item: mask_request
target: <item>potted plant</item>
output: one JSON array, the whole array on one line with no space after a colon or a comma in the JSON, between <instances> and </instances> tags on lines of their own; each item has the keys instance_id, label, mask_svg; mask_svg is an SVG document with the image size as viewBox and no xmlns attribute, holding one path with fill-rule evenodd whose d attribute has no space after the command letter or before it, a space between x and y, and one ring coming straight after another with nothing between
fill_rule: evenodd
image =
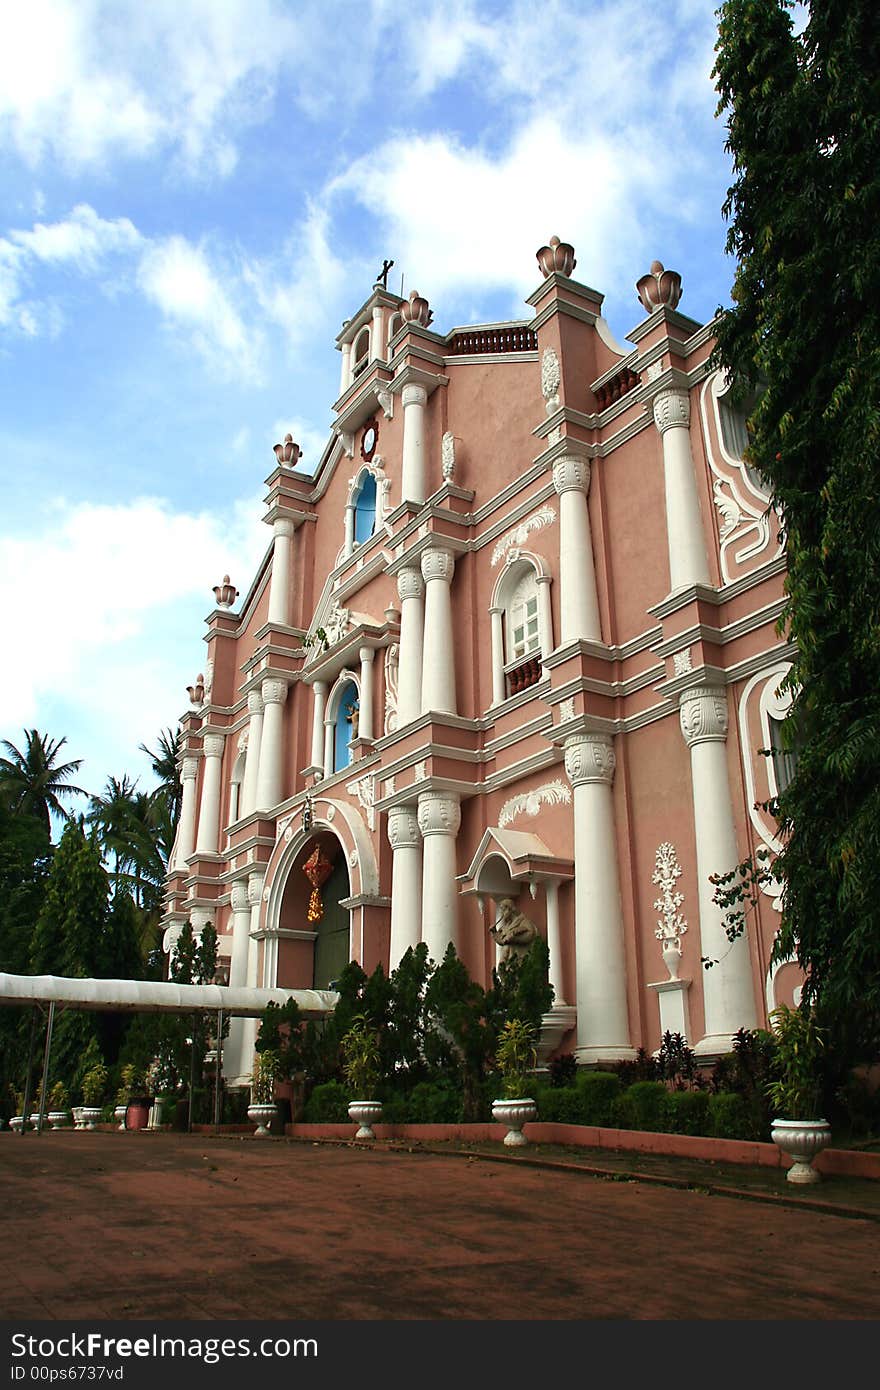
<instances>
[{"instance_id":1,"label":"potted plant","mask_svg":"<svg viewBox=\"0 0 880 1390\"><path fill-rule=\"evenodd\" d=\"M537 1064L535 1028L519 1019L512 1019L504 1023L496 1052L496 1061L502 1076L504 1095L492 1103L492 1115L495 1120L508 1126L508 1131L503 1141L506 1146L521 1146L527 1143L522 1131L524 1124L537 1119L537 1106L533 1099L527 1096L528 1074Z\"/></svg>"},{"instance_id":2,"label":"potted plant","mask_svg":"<svg viewBox=\"0 0 880 1390\"><path fill-rule=\"evenodd\" d=\"M58 1081L53 1086L49 1095L49 1109L48 1119L53 1129L61 1129L67 1127L69 1116L69 1097L67 1089L62 1082Z\"/></svg>"},{"instance_id":3,"label":"potted plant","mask_svg":"<svg viewBox=\"0 0 880 1390\"><path fill-rule=\"evenodd\" d=\"M776 1039L776 1052L772 1063L776 1078L767 1085L767 1093L777 1116L772 1122L771 1137L780 1149L793 1160L793 1166L788 1170L787 1180L793 1183L808 1184L820 1181L820 1175L812 1165L817 1154L830 1143L831 1135L830 1124L821 1115L821 1055L824 1049L824 1037L811 1012L783 1005L771 1012L770 1019Z\"/></svg>"},{"instance_id":4,"label":"potted plant","mask_svg":"<svg viewBox=\"0 0 880 1390\"><path fill-rule=\"evenodd\" d=\"M376 1138L372 1127L381 1117L383 1104L373 1098L380 1079L380 1057L377 1033L364 1014L355 1016L341 1043L344 1076L349 1087L357 1098L349 1103L348 1112L350 1119L359 1125L355 1139L370 1140Z\"/></svg>"},{"instance_id":5,"label":"potted plant","mask_svg":"<svg viewBox=\"0 0 880 1390\"><path fill-rule=\"evenodd\" d=\"M15 1108L18 1113L9 1119L9 1128L15 1132L20 1132L24 1126L24 1094L20 1091L14 1093Z\"/></svg>"},{"instance_id":6,"label":"potted plant","mask_svg":"<svg viewBox=\"0 0 880 1390\"><path fill-rule=\"evenodd\" d=\"M275 1050L268 1048L257 1054L251 1089L251 1103L248 1108L248 1118L257 1125L256 1137L269 1137L269 1123L275 1117L277 1108L274 1096L276 1078L279 1068L279 1057Z\"/></svg>"},{"instance_id":7,"label":"potted plant","mask_svg":"<svg viewBox=\"0 0 880 1390\"><path fill-rule=\"evenodd\" d=\"M108 1076L106 1067L99 1062L88 1070L83 1078L81 1086L83 1099L82 1116L83 1127L90 1130L94 1130L101 1115L102 1101L107 1088Z\"/></svg>"},{"instance_id":8,"label":"potted plant","mask_svg":"<svg viewBox=\"0 0 880 1390\"><path fill-rule=\"evenodd\" d=\"M149 1099L146 1092L146 1086L143 1074L134 1064L130 1063L124 1066L121 1073L122 1087L117 1098L118 1102L124 1097L125 1108L124 1121L121 1127L131 1130L143 1129L147 1127L149 1115Z\"/></svg>"}]
</instances>

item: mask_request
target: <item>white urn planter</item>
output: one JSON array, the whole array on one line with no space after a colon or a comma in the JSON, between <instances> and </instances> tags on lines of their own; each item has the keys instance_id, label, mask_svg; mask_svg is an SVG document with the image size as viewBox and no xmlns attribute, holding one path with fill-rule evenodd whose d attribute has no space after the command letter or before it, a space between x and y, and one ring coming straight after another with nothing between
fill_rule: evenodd
<instances>
[{"instance_id":1,"label":"white urn planter","mask_svg":"<svg viewBox=\"0 0 880 1390\"><path fill-rule=\"evenodd\" d=\"M277 1108L275 1102L269 1103L252 1103L248 1108L248 1118L257 1126L254 1137L270 1137L269 1125L275 1117Z\"/></svg>"},{"instance_id":2,"label":"white urn planter","mask_svg":"<svg viewBox=\"0 0 880 1390\"><path fill-rule=\"evenodd\" d=\"M16 1133L21 1132L23 1124L23 1116L19 1115L19 1116L10 1117L9 1124L10 1129Z\"/></svg>"},{"instance_id":3,"label":"white urn planter","mask_svg":"<svg viewBox=\"0 0 880 1390\"><path fill-rule=\"evenodd\" d=\"M49 1113L47 1118L53 1130L60 1130L68 1127L69 1115L68 1111L55 1111Z\"/></svg>"},{"instance_id":4,"label":"white urn planter","mask_svg":"<svg viewBox=\"0 0 880 1390\"><path fill-rule=\"evenodd\" d=\"M493 1100L492 1117L497 1122L507 1125L508 1131L503 1141L506 1146L523 1146L528 1142L522 1132L524 1124L535 1121L538 1113L535 1101L530 1098L519 1098Z\"/></svg>"},{"instance_id":5,"label":"white urn planter","mask_svg":"<svg viewBox=\"0 0 880 1390\"><path fill-rule=\"evenodd\" d=\"M126 1128L126 1121L127 1105L117 1105L114 1110L114 1116L118 1123L118 1129L123 1132Z\"/></svg>"},{"instance_id":6,"label":"white urn planter","mask_svg":"<svg viewBox=\"0 0 880 1390\"><path fill-rule=\"evenodd\" d=\"M81 1109L82 1123L82 1127L88 1130L95 1130L97 1123L101 1118L102 1108L98 1107L83 1106Z\"/></svg>"},{"instance_id":7,"label":"white urn planter","mask_svg":"<svg viewBox=\"0 0 880 1390\"><path fill-rule=\"evenodd\" d=\"M825 1120L790 1120L774 1119L771 1128L771 1137L780 1150L794 1160L793 1165L787 1172L787 1181L799 1184L813 1184L821 1181L821 1174L812 1166L814 1158L831 1142L831 1125Z\"/></svg>"},{"instance_id":8,"label":"white urn planter","mask_svg":"<svg viewBox=\"0 0 880 1390\"><path fill-rule=\"evenodd\" d=\"M348 1106L349 1118L359 1126L354 1138L362 1140L372 1140L376 1137L371 1126L381 1120L382 1108L382 1103L375 1101L351 1101Z\"/></svg>"}]
</instances>

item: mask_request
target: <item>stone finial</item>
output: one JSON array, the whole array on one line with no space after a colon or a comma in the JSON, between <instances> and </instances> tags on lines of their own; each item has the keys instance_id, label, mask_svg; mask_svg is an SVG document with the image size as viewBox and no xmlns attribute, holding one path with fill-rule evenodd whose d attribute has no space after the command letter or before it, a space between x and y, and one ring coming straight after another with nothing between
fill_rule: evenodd
<instances>
[{"instance_id":1,"label":"stone finial","mask_svg":"<svg viewBox=\"0 0 880 1390\"><path fill-rule=\"evenodd\" d=\"M293 441L292 435L289 433L285 436L284 443L273 446L278 463L288 467L295 468L299 460L302 456L302 452L298 444Z\"/></svg>"},{"instance_id":2,"label":"stone finial","mask_svg":"<svg viewBox=\"0 0 880 1390\"><path fill-rule=\"evenodd\" d=\"M414 289L410 294L408 300L401 305L400 313L403 321L417 323L427 328L433 320L433 314L427 300L419 295Z\"/></svg>"},{"instance_id":3,"label":"stone finial","mask_svg":"<svg viewBox=\"0 0 880 1390\"><path fill-rule=\"evenodd\" d=\"M555 272L560 273L566 277L570 276L577 263L575 257L574 247L570 244L561 242L558 236L552 236L548 245L541 247L535 255L544 278Z\"/></svg>"},{"instance_id":4,"label":"stone finial","mask_svg":"<svg viewBox=\"0 0 880 1390\"><path fill-rule=\"evenodd\" d=\"M661 261L655 260L651 265L649 273L641 277L636 284L638 296L645 310L650 313L663 306L673 310L678 306L681 298L681 276L675 271L666 270Z\"/></svg>"},{"instance_id":5,"label":"stone finial","mask_svg":"<svg viewBox=\"0 0 880 1390\"><path fill-rule=\"evenodd\" d=\"M195 708L201 706L205 698L205 688L204 675L199 673L194 684L186 687L190 700L191 705Z\"/></svg>"},{"instance_id":6,"label":"stone finial","mask_svg":"<svg viewBox=\"0 0 880 1390\"><path fill-rule=\"evenodd\" d=\"M230 608L235 600L238 596L239 592L230 582L230 576L227 574L223 576L222 584L218 586L214 586L213 591L217 606L221 608Z\"/></svg>"}]
</instances>

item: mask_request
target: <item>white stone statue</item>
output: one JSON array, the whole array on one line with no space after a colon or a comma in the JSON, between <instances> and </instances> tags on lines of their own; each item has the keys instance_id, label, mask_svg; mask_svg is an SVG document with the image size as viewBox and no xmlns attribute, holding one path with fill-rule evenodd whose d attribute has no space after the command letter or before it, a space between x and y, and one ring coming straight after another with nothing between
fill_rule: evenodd
<instances>
[{"instance_id":1,"label":"white stone statue","mask_svg":"<svg viewBox=\"0 0 880 1390\"><path fill-rule=\"evenodd\" d=\"M536 925L520 912L512 898L503 898L498 905L498 912L495 923L490 929L490 933L498 945L502 947L502 962L523 957L539 934Z\"/></svg>"}]
</instances>

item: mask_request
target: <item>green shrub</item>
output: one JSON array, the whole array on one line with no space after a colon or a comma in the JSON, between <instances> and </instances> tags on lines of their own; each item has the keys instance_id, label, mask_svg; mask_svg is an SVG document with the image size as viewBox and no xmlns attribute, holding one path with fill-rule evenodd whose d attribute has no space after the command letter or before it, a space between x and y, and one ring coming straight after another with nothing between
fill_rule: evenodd
<instances>
[{"instance_id":1,"label":"green shrub","mask_svg":"<svg viewBox=\"0 0 880 1390\"><path fill-rule=\"evenodd\" d=\"M709 1097L709 1125L711 1135L719 1138L740 1139L749 1137L748 1109L745 1099L741 1094L729 1092L720 1092Z\"/></svg>"},{"instance_id":2,"label":"green shrub","mask_svg":"<svg viewBox=\"0 0 880 1390\"><path fill-rule=\"evenodd\" d=\"M582 1124L582 1094L577 1087L550 1087L539 1088L536 1098L540 1120L550 1122L572 1124Z\"/></svg>"},{"instance_id":3,"label":"green shrub","mask_svg":"<svg viewBox=\"0 0 880 1390\"><path fill-rule=\"evenodd\" d=\"M635 1083L613 1101L611 1122L621 1128L659 1132L669 1132L669 1093L661 1082L651 1081L640 1081Z\"/></svg>"},{"instance_id":4,"label":"green shrub","mask_svg":"<svg viewBox=\"0 0 880 1390\"><path fill-rule=\"evenodd\" d=\"M579 1122L583 1124L606 1127L615 1123L612 1119L614 1104L621 1093L621 1085L618 1076L614 1073L581 1069L577 1075L575 1085L581 1099L581 1118Z\"/></svg>"},{"instance_id":5,"label":"green shrub","mask_svg":"<svg viewBox=\"0 0 880 1390\"><path fill-rule=\"evenodd\" d=\"M548 1068L551 1085L555 1087L567 1087L574 1083L578 1070L575 1053L569 1052L554 1057L549 1061Z\"/></svg>"},{"instance_id":6,"label":"green shrub","mask_svg":"<svg viewBox=\"0 0 880 1390\"><path fill-rule=\"evenodd\" d=\"M382 1117L382 1123L393 1124L404 1124L409 1122L409 1113L407 1096L401 1092L396 1092L382 1099L383 1108Z\"/></svg>"},{"instance_id":7,"label":"green shrub","mask_svg":"<svg viewBox=\"0 0 880 1390\"><path fill-rule=\"evenodd\" d=\"M420 1082L412 1089L407 1100L407 1112L410 1123L457 1123L461 1121L462 1099L461 1092L451 1086L430 1082Z\"/></svg>"},{"instance_id":8,"label":"green shrub","mask_svg":"<svg viewBox=\"0 0 880 1390\"><path fill-rule=\"evenodd\" d=\"M344 1123L348 1121L348 1105L350 1098L348 1090L338 1081L330 1081L315 1087L305 1106L304 1118L307 1123Z\"/></svg>"},{"instance_id":9,"label":"green shrub","mask_svg":"<svg viewBox=\"0 0 880 1390\"><path fill-rule=\"evenodd\" d=\"M673 1133L689 1135L706 1135L709 1131L709 1094L704 1091L676 1091L668 1094L667 1101L669 1120L669 1127Z\"/></svg>"}]
</instances>

